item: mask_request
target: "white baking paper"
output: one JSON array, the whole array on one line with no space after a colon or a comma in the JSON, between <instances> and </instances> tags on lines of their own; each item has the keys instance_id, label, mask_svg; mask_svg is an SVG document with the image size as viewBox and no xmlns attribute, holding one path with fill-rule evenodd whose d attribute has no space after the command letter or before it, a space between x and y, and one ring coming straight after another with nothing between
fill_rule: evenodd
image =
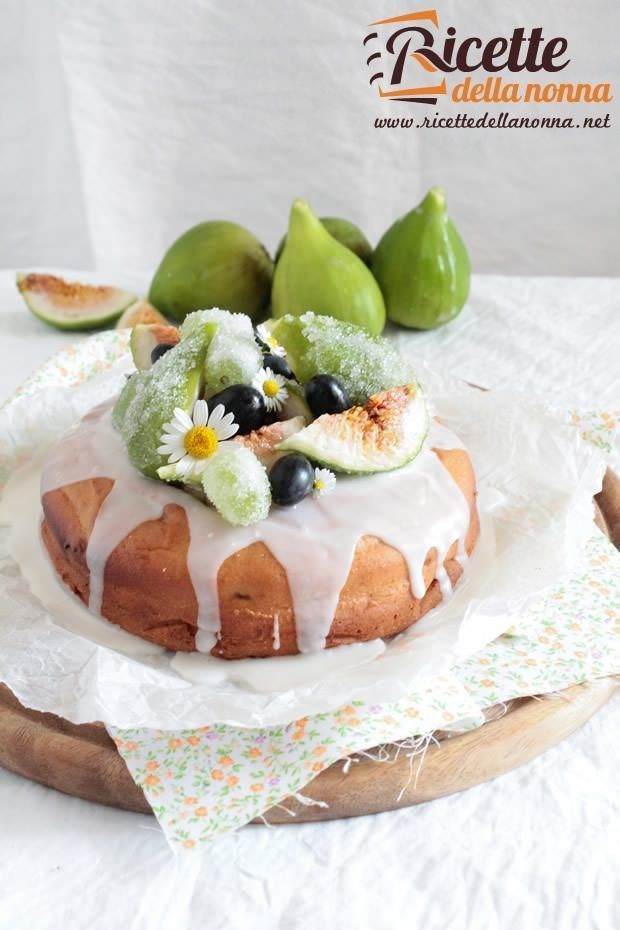
<instances>
[{"instance_id":1,"label":"white baking paper","mask_svg":"<svg viewBox=\"0 0 620 930\"><path fill-rule=\"evenodd\" d=\"M478 480L481 540L452 599L394 640L328 650L320 655L229 662L196 655L176 655L135 638L92 616L57 583L52 597L42 581L47 564L19 566L6 525L0 525L0 677L25 705L79 722L98 720L117 727L192 728L218 722L252 727L275 725L341 706L354 699L382 702L394 701L409 693L424 676L442 673L498 636L514 622L520 610L575 567L592 529L592 496L600 487L605 463L554 410L529 395L500 391L484 392L430 370L421 362L417 368L433 412L462 439L471 454ZM34 378L0 413L0 449L4 477L8 479L0 515L15 507L19 466L26 466L92 406L117 393L130 366L124 336L109 332L80 342L72 351L90 377L77 386L61 360L46 365L46 378ZM20 510L34 539L38 531L38 500L32 491Z\"/></svg>"}]
</instances>

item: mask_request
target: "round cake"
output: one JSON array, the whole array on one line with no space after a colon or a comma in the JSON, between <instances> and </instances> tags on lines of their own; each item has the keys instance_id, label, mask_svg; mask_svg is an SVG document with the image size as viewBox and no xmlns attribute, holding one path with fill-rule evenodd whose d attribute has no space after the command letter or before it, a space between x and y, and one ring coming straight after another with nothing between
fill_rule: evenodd
<instances>
[{"instance_id":1,"label":"round cake","mask_svg":"<svg viewBox=\"0 0 620 930\"><path fill-rule=\"evenodd\" d=\"M408 628L450 594L479 538L475 477L467 451L451 431L427 415L421 392L405 362L382 340L372 339L341 323L319 321L308 314L286 327L276 326L257 337L249 324L216 310L192 314L181 329L179 344L157 351L127 383L119 398L95 409L50 451L42 476L43 540L58 575L94 613L134 634L172 650L207 652L226 659L288 655L392 636ZM237 350L249 333L261 356ZM289 352L285 360L273 335L274 330ZM338 359L332 350L335 334L339 337ZM234 347L226 354L226 338L233 336ZM310 348L298 336L313 337ZM379 365L375 349L387 355Z\"/></svg>"}]
</instances>

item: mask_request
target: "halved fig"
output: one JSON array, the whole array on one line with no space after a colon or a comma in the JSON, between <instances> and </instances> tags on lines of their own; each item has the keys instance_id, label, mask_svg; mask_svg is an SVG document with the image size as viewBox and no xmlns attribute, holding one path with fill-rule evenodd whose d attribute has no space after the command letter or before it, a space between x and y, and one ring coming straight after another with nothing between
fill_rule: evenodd
<instances>
[{"instance_id":1,"label":"halved fig","mask_svg":"<svg viewBox=\"0 0 620 930\"><path fill-rule=\"evenodd\" d=\"M276 422L262 427L246 435L234 437L233 441L241 444L249 448L264 466L269 467L285 453L277 450L278 444L291 437L304 428L306 422L303 416L297 416L286 420Z\"/></svg>"},{"instance_id":2,"label":"halved fig","mask_svg":"<svg viewBox=\"0 0 620 930\"><path fill-rule=\"evenodd\" d=\"M163 325L168 325L168 320L151 304L145 299L138 299L126 309L116 323L116 329L131 328L139 324L155 323Z\"/></svg>"},{"instance_id":3,"label":"halved fig","mask_svg":"<svg viewBox=\"0 0 620 930\"><path fill-rule=\"evenodd\" d=\"M353 407L341 413L322 415L308 426L278 444L278 451L300 452L313 461L339 472L355 474L367 474L392 470L407 464L419 453L428 429L428 418L422 391L417 384L412 383L388 389L370 397L364 406Z\"/></svg>"},{"instance_id":4,"label":"halved fig","mask_svg":"<svg viewBox=\"0 0 620 930\"><path fill-rule=\"evenodd\" d=\"M17 286L29 310L41 320L59 329L66 330L86 330L100 328L113 322L122 314L125 309L136 301L136 296L128 291L114 287L70 282L53 275L32 273L28 274L18 273L16 277Z\"/></svg>"}]
</instances>

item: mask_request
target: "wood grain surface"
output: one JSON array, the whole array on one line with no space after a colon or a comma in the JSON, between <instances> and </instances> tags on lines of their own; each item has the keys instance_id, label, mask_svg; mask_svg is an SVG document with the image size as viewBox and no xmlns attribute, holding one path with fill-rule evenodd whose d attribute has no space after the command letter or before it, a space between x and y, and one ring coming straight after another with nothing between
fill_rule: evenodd
<instances>
[{"instance_id":1,"label":"wood grain surface","mask_svg":"<svg viewBox=\"0 0 620 930\"><path fill-rule=\"evenodd\" d=\"M568 688L557 695L511 701L506 713L471 732L455 736L440 733L438 742L429 744L421 765L419 757L409 758L406 751L396 745L387 747L387 761L377 762L364 756L353 756L349 764L340 761L319 774L303 791L304 795L328 806L306 806L291 797L264 815L270 824L323 820L373 813L424 802L472 787L522 765L564 739L591 717L618 689L618 679L608 678ZM145 813L152 812L142 792L134 782L102 723L75 725L59 717L25 708L5 686L0 684L0 765L32 780L80 798L123 809ZM596 522L620 548L620 479L608 469L601 493L596 498Z\"/></svg>"}]
</instances>

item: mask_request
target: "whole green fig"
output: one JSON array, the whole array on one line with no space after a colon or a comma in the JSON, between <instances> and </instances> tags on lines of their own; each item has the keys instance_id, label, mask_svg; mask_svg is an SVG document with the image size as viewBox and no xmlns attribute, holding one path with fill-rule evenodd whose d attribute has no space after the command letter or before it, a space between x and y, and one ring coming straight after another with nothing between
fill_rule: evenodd
<instances>
[{"instance_id":1,"label":"whole green fig","mask_svg":"<svg viewBox=\"0 0 620 930\"><path fill-rule=\"evenodd\" d=\"M360 228L350 221L342 218L332 217L320 217L320 221L330 235L353 252L368 266L371 262L373 251L370 243ZM287 236L283 236L276 251L275 262L277 263L283 250Z\"/></svg>"},{"instance_id":2,"label":"whole green fig","mask_svg":"<svg viewBox=\"0 0 620 930\"><path fill-rule=\"evenodd\" d=\"M286 243L276 267L272 291L272 316L279 318L287 314L299 316L310 310L319 315L331 316L342 321L359 325L375 336L381 332L385 323L385 306L379 287L370 271L358 257L329 234L306 201L297 199L292 205Z\"/></svg>"},{"instance_id":3,"label":"whole green fig","mask_svg":"<svg viewBox=\"0 0 620 930\"><path fill-rule=\"evenodd\" d=\"M255 319L259 318L268 303L273 274L273 262L261 243L248 230L237 224L226 221L207 221L191 228L173 243L164 256L154 276L149 293L149 301L163 313L180 320L194 310L218 307L234 312L244 313Z\"/></svg>"},{"instance_id":4,"label":"whole green fig","mask_svg":"<svg viewBox=\"0 0 620 930\"><path fill-rule=\"evenodd\" d=\"M416 208L394 223L383 236L374 253L371 268L382 290L389 320L409 328L431 329L441 325L456 317L466 302L469 291L471 268L465 245L447 213L444 191L432 187L425 198Z\"/></svg>"}]
</instances>

